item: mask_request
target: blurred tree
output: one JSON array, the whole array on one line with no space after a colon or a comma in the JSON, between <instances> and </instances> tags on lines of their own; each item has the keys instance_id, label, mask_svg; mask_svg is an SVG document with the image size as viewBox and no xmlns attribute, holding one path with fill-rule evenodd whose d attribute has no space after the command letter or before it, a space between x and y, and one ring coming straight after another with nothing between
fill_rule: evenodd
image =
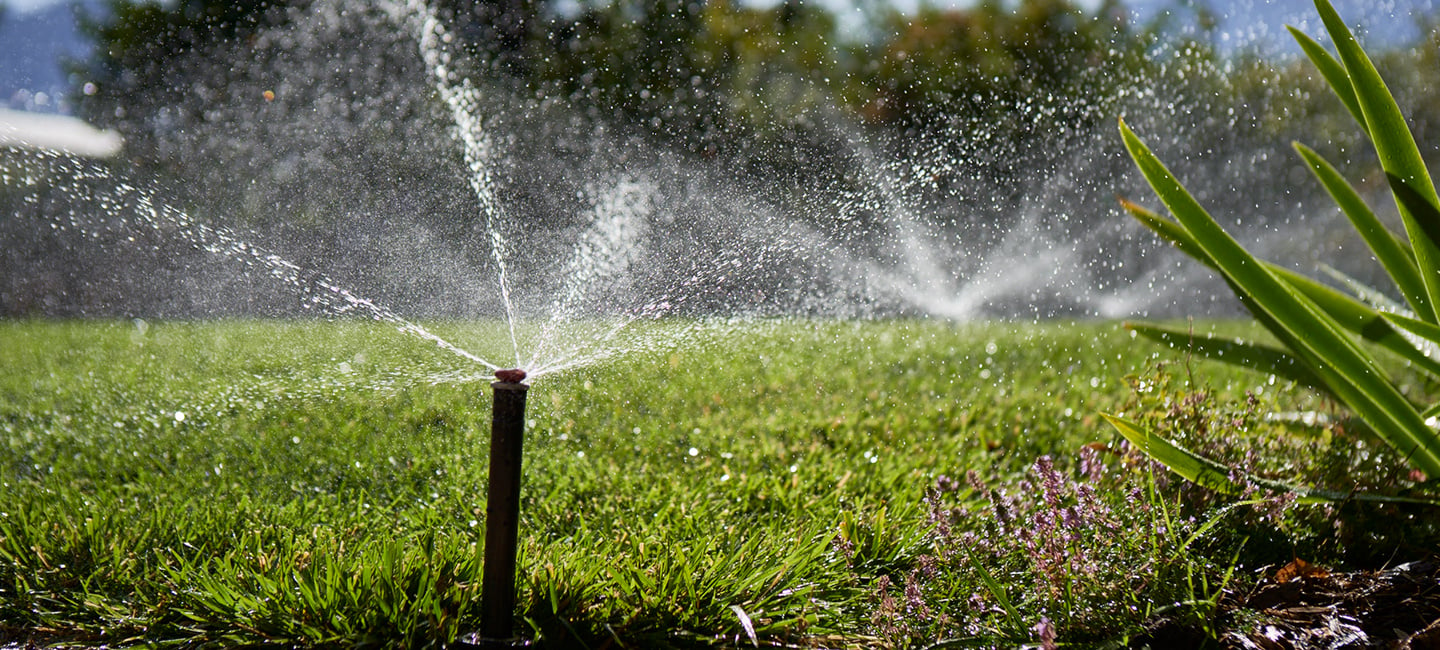
<instances>
[{"instance_id":1,"label":"blurred tree","mask_svg":"<svg viewBox=\"0 0 1440 650\"><path fill-rule=\"evenodd\" d=\"M547 16L552 13L552 0L437 0L433 3L443 20L463 42L468 52L488 63L490 70L522 78L531 74L533 67L531 58L536 55L534 44L543 39Z\"/></svg>"},{"instance_id":2,"label":"blurred tree","mask_svg":"<svg viewBox=\"0 0 1440 650\"><path fill-rule=\"evenodd\" d=\"M192 90L194 76L213 73L203 66L226 66L225 61L212 61L200 66L187 63L213 49L253 41L264 30L285 25L299 11L313 4L313 0L179 0L175 2L156 2L148 0L106 0L103 11L81 12L81 28L97 44L90 59L80 64L84 79L94 83L94 94L78 97L81 114L97 123L126 129L125 119L133 114L175 109ZM449 24L459 25L457 32L470 49L514 68L521 75L527 67L524 60L533 25L549 3L535 0L439 0L433 4Z\"/></svg>"},{"instance_id":3,"label":"blurred tree","mask_svg":"<svg viewBox=\"0 0 1440 650\"><path fill-rule=\"evenodd\" d=\"M815 6L792 0L768 9L753 8L722 0L707 5L693 55L699 67L709 74L727 115L754 130L764 131L787 128L803 121L814 110L831 105L829 92L839 87L835 80L847 73L834 44L836 36L836 20L832 14Z\"/></svg>"},{"instance_id":4,"label":"blurred tree","mask_svg":"<svg viewBox=\"0 0 1440 650\"><path fill-rule=\"evenodd\" d=\"M576 103L598 109L624 121L645 125L681 138L691 133L706 133L717 126L718 107L714 97L715 85L714 70L693 55L705 23L701 4L681 0L620 0L582 4L573 17L556 16L534 59L537 65L536 82L560 91Z\"/></svg>"},{"instance_id":5,"label":"blurred tree","mask_svg":"<svg viewBox=\"0 0 1440 650\"><path fill-rule=\"evenodd\" d=\"M714 151L758 132L773 137L794 131L815 110L837 104L873 125L909 128L960 115L998 115L1036 97L1071 98L1118 78L1104 69L1143 60L1144 39L1127 22L1120 0L1107 0L1092 14L1081 10L1070 0L1022 0L1012 8L1000 0L985 0L970 10L941 10L927 4L911 16L884 2L865 3L866 15L877 24L843 37L837 33L837 17L821 4L790 0L768 8L727 0L583 0L574 6L536 0L442 0L436 7L471 51L491 64L478 69L523 80L542 92L560 91L573 102L625 123L636 124L697 151ZM98 46L84 78L95 82L97 91L81 103L87 118L112 125L139 107L171 106L189 89L176 60L220 42L243 40L286 19L286 9L308 5L312 0L182 0L176 4L127 0L107 0L107 9L84 22Z\"/></svg>"},{"instance_id":6,"label":"blurred tree","mask_svg":"<svg viewBox=\"0 0 1440 650\"><path fill-rule=\"evenodd\" d=\"M85 78L96 84L96 91L79 104L86 117L103 124L112 123L137 107L152 107L164 104L175 95L186 92L186 84L176 76L176 59L223 41L247 38L266 26L275 24L284 15L283 8L307 0L183 0L167 3L126 0L107 0L104 9L98 12L81 12L81 28L97 45L86 65Z\"/></svg>"},{"instance_id":7,"label":"blurred tree","mask_svg":"<svg viewBox=\"0 0 1440 650\"><path fill-rule=\"evenodd\" d=\"M1079 94L1091 94L1096 83L1119 83L1126 75L1113 75L1120 66L1143 60L1144 38L1129 24L1118 0L1107 0L1091 15L1068 0L1022 0L1013 10L999 0L984 0L972 9L946 11L926 4L912 17L893 11L887 18L889 38L865 45L867 64L859 73L863 88L854 99L864 99L862 114L872 121L898 121L911 125L923 125L959 114L993 116L1020 109L1033 100L1070 99Z\"/></svg>"}]
</instances>

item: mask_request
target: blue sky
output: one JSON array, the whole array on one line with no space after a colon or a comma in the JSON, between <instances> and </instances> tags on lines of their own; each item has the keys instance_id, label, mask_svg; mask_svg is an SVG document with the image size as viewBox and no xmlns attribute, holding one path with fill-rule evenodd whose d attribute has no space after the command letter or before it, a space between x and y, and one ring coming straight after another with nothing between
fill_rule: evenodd
<instances>
[{"instance_id":1,"label":"blue sky","mask_svg":"<svg viewBox=\"0 0 1440 650\"><path fill-rule=\"evenodd\" d=\"M46 7L55 4L59 4L61 0L5 0L4 5L13 10L24 12Z\"/></svg>"}]
</instances>

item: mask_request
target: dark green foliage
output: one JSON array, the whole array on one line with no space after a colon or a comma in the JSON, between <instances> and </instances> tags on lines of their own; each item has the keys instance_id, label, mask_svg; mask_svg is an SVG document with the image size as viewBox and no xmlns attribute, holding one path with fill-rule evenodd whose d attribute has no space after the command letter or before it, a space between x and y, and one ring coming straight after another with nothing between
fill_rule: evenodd
<instances>
[{"instance_id":1,"label":"dark green foliage","mask_svg":"<svg viewBox=\"0 0 1440 650\"><path fill-rule=\"evenodd\" d=\"M791 1L766 9L727 1L699 3L668 1L583 2L573 9L550 2L455 0L433 3L479 65L470 74L485 80L508 78L696 153L782 156L788 148L824 149L830 112L892 132L944 129L951 119L995 119L1042 99L1046 109L1075 112L1055 118L1072 127L1091 119L1095 101L1105 101L1145 59L1143 28L1131 24L1121 3L1110 0L1091 15L1068 0L1025 0L1013 9L993 0L967 11L926 9L910 17L891 7L871 7L866 29L841 28L841 17L820 5ZM126 121L186 104L196 80L263 55L241 46L267 29L295 21L309 0L226 2L190 0L176 4L111 0L106 11L89 18L87 29L99 47L82 76L97 89L81 106L92 120L122 126L143 147L144 130L164 126ZM821 168L802 156L787 164ZM206 61L207 54L228 43L220 57ZM1015 136L1029 127L1015 124Z\"/></svg>"},{"instance_id":2,"label":"dark green foliage","mask_svg":"<svg viewBox=\"0 0 1440 650\"><path fill-rule=\"evenodd\" d=\"M174 104L191 89L185 66L179 64L185 57L199 54L218 44L251 38L260 30L279 23L289 2L282 0L245 0L233 2L206 0L183 0L173 3L135 2L127 0L107 0L105 8L97 13L83 16L83 27L97 45L91 59L83 64L84 79L94 84L94 94L83 97L82 108L102 123L110 123L131 113L157 110Z\"/></svg>"},{"instance_id":3,"label":"dark green foliage","mask_svg":"<svg viewBox=\"0 0 1440 650\"><path fill-rule=\"evenodd\" d=\"M1113 89L1101 89L1100 84L1125 84L1127 69L1140 65L1144 40L1118 1L1109 0L1091 15L1066 0L1031 0L1012 7L997 0L988 0L966 12L924 7L914 17L892 14L884 30L894 35L871 46L870 61L860 72L874 93L875 118L886 117L912 123L943 121L959 115L1003 119L1008 111L1028 104L1031 98L1058 94L1072 101L1055 100L1053 106L1060 109L1083 98L1101 101L1113 96Z\"/></svg>"}]
</instances>

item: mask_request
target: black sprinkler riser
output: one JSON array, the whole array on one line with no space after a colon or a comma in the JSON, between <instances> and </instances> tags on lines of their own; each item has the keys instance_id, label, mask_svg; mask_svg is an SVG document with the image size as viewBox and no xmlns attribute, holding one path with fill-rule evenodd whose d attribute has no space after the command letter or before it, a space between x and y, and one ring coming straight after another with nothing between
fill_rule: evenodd
<instances>
[{"instance_id":1,"label":"black sprinkler riser","mask_svg":"<svg viewBox=\"0 0 1440 650\"><path fill-rule=\"evenodd\" d=\"M489 640L511 640L516 589L519 511L525 410L528 385L519 382L497 381L492 384L494 395L488 490L486 512L486 531L481 598L481 618L480 637Z\"/></svg>"}]
</instances>

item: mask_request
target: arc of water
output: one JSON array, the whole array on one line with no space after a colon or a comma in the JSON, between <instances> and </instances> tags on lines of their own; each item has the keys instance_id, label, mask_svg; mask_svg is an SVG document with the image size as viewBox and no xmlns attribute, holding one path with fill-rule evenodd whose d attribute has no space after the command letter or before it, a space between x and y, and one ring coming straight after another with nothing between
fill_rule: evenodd
<instances>
[{"instance_id":1,"label":"arc of water","mask_svg":"<svg viewBox=\"0 0 1440 650\"><path fill-rule=\"evenodd\" d=\"M873 204L884 211L888 237L901 255L899 261L903 268L899 270L872 260L863 263L868 285L924 311L949 318L962 319L973 317L973 309L976 305L960 308L953 297L961 290L956 285L956 270L942 267L934 241L939 238L921 223L904 199L905 189L895 174L885 168L869 145L861 138L846 138L852 145L852 154L868 181L871 198L861 201L862 205Z\"/></svg>"},{"instance_id":2,"label":"arc of water","mask_svg":"<svg viewBox=\"0 0 1440 650\"><path fill-rule=\"evenodd\" d=\"M914 181L903 181L899 172L886 168L862 138L848 138L854 147L853 154L867 178L873 201L885 211L889 237L900 252L899 267L885 267L873 260L863 263L871 286L931 315L957 320L974 319L991 300L1030 288L1056 282L1066 273L1076 269L1078 254L1047 232L1038 214L1026 212L1018 223L1007 229L1001 241L982 255L967 253L955 263L969 268L947 268L937 245L943 237L924 225L904 198ZM1026 258L1026 264L1015 266L1011 261Z\"/></svg>"},{"instance_id":3,"label":"arc of water","mask_svg":"<svg viewBox=\"0 0 1440 650\"><path fill-rule=\"evenodd\" d=\"M116 179L103 168L56 154L41 155L56 177L50 180L70 196L90 197L101 205L103 213L118 214L128 206L135 219L157 232L175 234L200 250L237 260L248 267L262 269L272 277L303 292L307 305L317 306L336 316L358 313L396 327L398 331L424 339L447 351L492 370L499 366L451 343L383 306L353 293L319 272L305 269L264 248L245 242L232 229L199 223L190 214L158 199L153 190ZM113 188L104 195L95 196L83 185L83 181L102 181ZM92 236L98 234L99 228L85 229L72 209L71 225Z\"/></svg>"},{"instance_id":4,"label":"arc of water","mask_svg":"<svg viewBox=\"0 0 1440 650\"><path fill-rule=\"evenodd\" d=\"M505 240L501 230L503 212L498 202L490 170L494 154L490 138L484 130L480 115L480 93L468 79L455 75L453 57L448 46L453 37L430 5L422 0L410 0L401 6L397 0L386 5L393 17L403 24L410 23L418 36L418 44L422 60L434 78L434 86L449 109L456 131L462 141L462 152L469 174L468 181L479 205L498 272L498 281L516 365L521 361L515 311L511 297Z\"/></svg>"},{"instance_id":5,"label":"arc of water","mask_svg":"<svg viewBox=\"0 0 1440 650\"><path fill-rule=\"evenodd\" d=\"M539 370L542 363L546 365L565 364L570 355L554 360L544 361L558 329L565 320L573 317L581 302L591 294L593 288L625 274L637 259L639 240L644 236L646 218L652 209L644 199L654 192L654 183L641 179L618 181L606 187L600 194L591 212L591 222L579 239L563 274L564 282L561 292L550 308L550 317L544 326L526 367ZM595 343L607 342L638 317L633 315L623 315L618 323L596 338Z\"/></svg>"}]
</instances>

